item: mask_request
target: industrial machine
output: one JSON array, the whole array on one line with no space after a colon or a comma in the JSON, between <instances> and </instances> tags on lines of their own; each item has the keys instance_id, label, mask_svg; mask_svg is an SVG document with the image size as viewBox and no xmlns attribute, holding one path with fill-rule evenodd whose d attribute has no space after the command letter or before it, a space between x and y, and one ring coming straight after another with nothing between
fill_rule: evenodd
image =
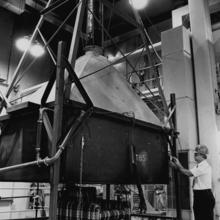
<instances>
[{"instance_id":1,"label":"industrial machine","mask_svg":"<svg viewBox=\"0 0 220 220\"><path fill-rule=\"evenodd\" d=\"M127 107L129 111L121 114L96 107L93 106L93 102L85 91L83 86L78 79L70 64L66 61L68 69L72 75L75 83L73 90L74 93L77 87L81 93L85 103L78 102L70 99L61 102L65 104L56 104L59 95L55 95L55 101L51 102L46 102L47 98L52 99L48 94L54 94L52 85L55 80L53 75L52 78L43 89L44 92L41 98L41 105L28 101L17 104L7 108L7 115L0 117L2 123L0 149L1 153L1 168L11 166L32 161L46 158L41 166L29 167L22 169L10 171L0 174L0 179L7 181L49 181L49 168L45 169L45 165L49 165L46 157L53 156L50 145L53 140L53 134L52 127L55 126L54 116L57 108L61 108L63 112L57 119L61 121L62 130L61 136L57 141L56 146L65 145L65 149L61 164L60 181L66 181L79 182L80 160L83 155L83 183L134 184L136 180L133 178L132 169L132 165L135 161L140 178L142 183L168 183L168 150L167 137L169 130L155 124L137 119L131 113L135 105L142 100L135 95L133 99L133 104ZM122 87L125 83L123 79L111 72L107 76L107 80L117 77L117 83L121 85L120 90L127 90L127 94L134 92L126 87ZM149 117L153 113L145 106L144 110L140 109L141 114L145 111L150 120L156 120ZM126 99L119 107L120 95L117 96L117 108L126 108ZM57 91L61 91L60 99L63 100L63 93L64 89L56 82ZM99 102L103 103L105 97L100 89ZM28 100L35 100L34 96L39 97L41 89L35 93ZM109 98L108 102L111 102L111 94L115 94L114 88L115 84L112 87L112 93L108 91ZM84 83L88 88L93 89L88 81ZM99 76L93 80L104 79L103 75ZM100 102L101 95L103 95L103 102ZM92 96L93 100L97 100ZM125 115L130 113L130 116Z\"/></svg>"},{"instance_id":2,"label":"industrial machine","mask_svg":"<svg viewBox=\"0 0 220 220\"><path fill-rule=\"evenodd\" d=\"M7 99L13 86L9 86L4 102L7 114L0 116L1 127L0 150L0 181L45 182L51 182L50 219L55 219L57 203L57 187L59 183L102 184L138 184L141 193L141 184L168 184L168 143L170 139L171 130L163 127L159 120L133 90L123 77L111 66L104 56L100 55L94 47L84 56L75 61L76 53L66 60L65 46L62 41L58 47L56 63L56 73L52 74L50 80L32 94L26 97L22 97L22 102L7 107ZM81 1L78 7L77 18L74 33L79 32L83 17L82 13L85 8L86 1ZM71 47L77 51L77 40L79 36L75 35ZM68 80L64 80L64 71L69 73ZM11 84L15 81L18 71L17 69ZM90 76L89 71L101 73ZM47 9L42 16L50 10L48 1ZM40 27L41 18L36 29ZM68 83L73 85L68 88ZM109 65L109 68L102 68Z\"/></svg>"}]
</instances>

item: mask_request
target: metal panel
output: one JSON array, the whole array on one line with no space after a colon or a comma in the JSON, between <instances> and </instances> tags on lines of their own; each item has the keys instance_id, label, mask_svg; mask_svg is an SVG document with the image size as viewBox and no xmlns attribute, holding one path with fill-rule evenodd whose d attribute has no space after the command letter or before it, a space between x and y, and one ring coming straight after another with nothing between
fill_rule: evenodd
<instances>
[{"instance_id":1,"label":"metal panel","mask_svg":"<svg viewBox=\"0 0 220 220\"><path fill-rule=\"evenodd\" d=\"M11 119L2 121L3 127L2 134L0 140L0 167L5 167L14 165L35 160L36 156L35 148L36 142L36 132L38 115L36 111L34 112L24 114L26 116L17 115L20 117L11 117ZM43 167L39 168L40 167L29 167L31 168L20 169L0 174L0 181L35 181L39 180L44 181L48 179L49 173L47 168ZM48 155L48 148L42 148L41 152L42 158ZM41 143L46 143L47 141L45 134ZM17 112L21 110L19 109Z\"/></svg>"},{"instance_id":2,"label":"metal panel","mask_svg":"<svg viewBox=\"0 0 220 220\"><path fill-rule=\"evenodd\" d=\"M85 144L83 158L83 183L115 183L134 184L135 180L132 175L131 170L130 148L131 140L136 150L136 154L137 164L142 183L168 183L168 167L167 144L165 136L162 128L155 125L114 113L95 108L94 112L77 134L71 138L62 159L61 166L61 181L79 182L80 169L81 143L81 137L84 136L85 140ZM3 130L0 142L0 154L1 158L0 167L2 167L35 160L36 128L38 116L38 112L33 110L21 111L20 107L15 109L17 109L14 113L10 113L11 119L5 119L1 121L5 127ZM12 171L0 175L0 181L49 181L49 173L47 167L29 167L31 168ZM63 137L70 126L71 122L75 120L81 110L84 108L81 104L73 102L64 108L63 131ZM49 154L48 145L48 141L46 137L46 132L44 131L42 143L41 156L43 158ZM18 138L14 138L17 134Z\"/></svg>"},{"instance_id":3,"label":"metal panel","mask_svg":"<svg viewBox=\"0 0 220 220\"><path fill-rule=\"evenodd\" d=\"M83 176L83 183L106 183L129 184L136 183L131 171L131 152L130 147L131 143L131 139L133 139L132 143L135 147L137 164L142 183L168 183L167 146L165 136L160 132L138 124L133 124L131 119L123 120L105 115L106 114L98 114L89 119L85 126L80 130L76 136L71 139L66 152L66 159L64 171L64 180L67 181L79 182L80 171L81 141L81 137L84 136L85 140L85 145L83 155L83 168L82 172Z\"/></svg>"}]
</instances>

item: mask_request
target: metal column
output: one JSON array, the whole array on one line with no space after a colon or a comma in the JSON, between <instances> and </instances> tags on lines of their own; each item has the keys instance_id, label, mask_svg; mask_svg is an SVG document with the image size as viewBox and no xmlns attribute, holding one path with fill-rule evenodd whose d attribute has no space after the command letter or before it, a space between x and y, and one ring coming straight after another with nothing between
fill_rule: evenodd
<instances>
[{"instance_id":1,"label":"metal column","mask_svg":"<svg viewBox=\"0 0 220 220\"><path fill-rule=\"evenodd\" d=\"M72 66L74 70L75 64L75 62L77 54L79 42L82 26L84 15L86 5L87 1L85 0L80 0L78 8L76 17L75 24L72 37L70 49L68 57L69 64L70 63ZM67 98L68 99L70 95L71 85L72 84L70 78L66 76L65 83L66 86L65 91L65 98Z\"/></svg>"},{"instance_id":2,"label":"metal column","mask_svg":"<svg viewBox=\"0 0 220 220\"><path fill-rule=\"evenodd\" d=\"M65 46L63 42L59 42L58 49L57 59L56 78L56 89L55 100L53 129L52 150L51 155L54 155L57 151L57 145L62 133L62 122L63 106L63 102L64 96L63 98L64 86L64 65L62 57L64 56L65 52ZM52 166L50 171L50 182L51 186L50 195L49 219L50 220L56 220L57 218L57 211L58 189L59 180L60 164L60 159L58 159Z\"/></svg>"},{"instance_id":3,"label":"metal column","mask_svg":"<svg viewBox=\"0 0 220 220\"><path fill-rule=\"evenodd\" d=\"M175 188L176 204L177 218L178 220L182 220L181 209L181 204L180 191L179 176L176 170L174 170L174 180ZM176 143L176 129L177 125L176 120L176 110L174 110L173 114L172 115L173 130L172 145L172 156L173 154L176 158L178 155ZM171 109L175 109L177 107L176 106L175 94L171 94L170 97L170 103Z\"/></svg>"}]
</instances>

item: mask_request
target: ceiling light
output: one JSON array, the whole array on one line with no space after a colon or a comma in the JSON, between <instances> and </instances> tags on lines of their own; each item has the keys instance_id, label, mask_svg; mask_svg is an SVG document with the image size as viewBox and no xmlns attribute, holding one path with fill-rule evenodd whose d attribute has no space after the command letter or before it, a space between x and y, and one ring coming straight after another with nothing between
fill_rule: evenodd
<instances>
[{"instance_id":1,"label":"ceiling light","mask_svg":"<svg viewBox=\"0 0 220 220\"><path fill-rule=\"evenodd\" d=\"M28 36L24 36L24 37L17 39L15 44L18 50L19 49L21 51L26 51L24 50L28 49L30 42L29 41L29 37Z\"/></svg>"},{"instance_id":2,"label":"ceiling light","mask_svg":"<svg viewBox=\"0 0 220 220\"><path fill-rule=\"evenodd\" d=\"M35 57L39 57L43 55L45 52L45 50L43 46L36 40L30 45L30 36L24 36L24 37L17 39L15 44L18 50L22 51L23 52L29 48L28 52L33 56Z\"/></svg>"},{"instance_id":3,"label":"ceiling light","mask_svg":"<svg viewBox=\"0 0 220 220\"><path fill-rule=\"evenodd\" d=\"M30 50L30 54L35 57L39 57L43 55L45 52L45 51L42 45L38 43L35 43L35 44L31 46Z\"/></svg>"},{"instance_id":4,"label":"ceiling light","mask_svg":"<svg viewBox=\"0 0 220 220\"><path fill-rule=\"evenodd\" d=\"M148 0L129 0L129 1L133 8L136 8L134 9L140 10L146 7Z\"/></svg>"}]
</instances>

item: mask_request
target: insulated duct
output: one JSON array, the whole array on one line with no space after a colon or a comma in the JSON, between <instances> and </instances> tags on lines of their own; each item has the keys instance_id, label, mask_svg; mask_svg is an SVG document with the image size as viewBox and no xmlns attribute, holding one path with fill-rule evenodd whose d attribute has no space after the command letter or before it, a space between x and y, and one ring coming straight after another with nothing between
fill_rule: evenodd
<instances>
[{"instance_id":1,"label":"insulated duct","mask_svg":"<svg viewBox=\"0 0 220 220\"><path fill-rule=\"evenodd\" d=\"M87 9L87 19L86 28L87 42L87 46L99 45L100 47L101 41L101 28L100 26L94 18L94 14L99 20L100 18L100 1L98 0L88 0Z\"/></svg>"}]
</instances>

